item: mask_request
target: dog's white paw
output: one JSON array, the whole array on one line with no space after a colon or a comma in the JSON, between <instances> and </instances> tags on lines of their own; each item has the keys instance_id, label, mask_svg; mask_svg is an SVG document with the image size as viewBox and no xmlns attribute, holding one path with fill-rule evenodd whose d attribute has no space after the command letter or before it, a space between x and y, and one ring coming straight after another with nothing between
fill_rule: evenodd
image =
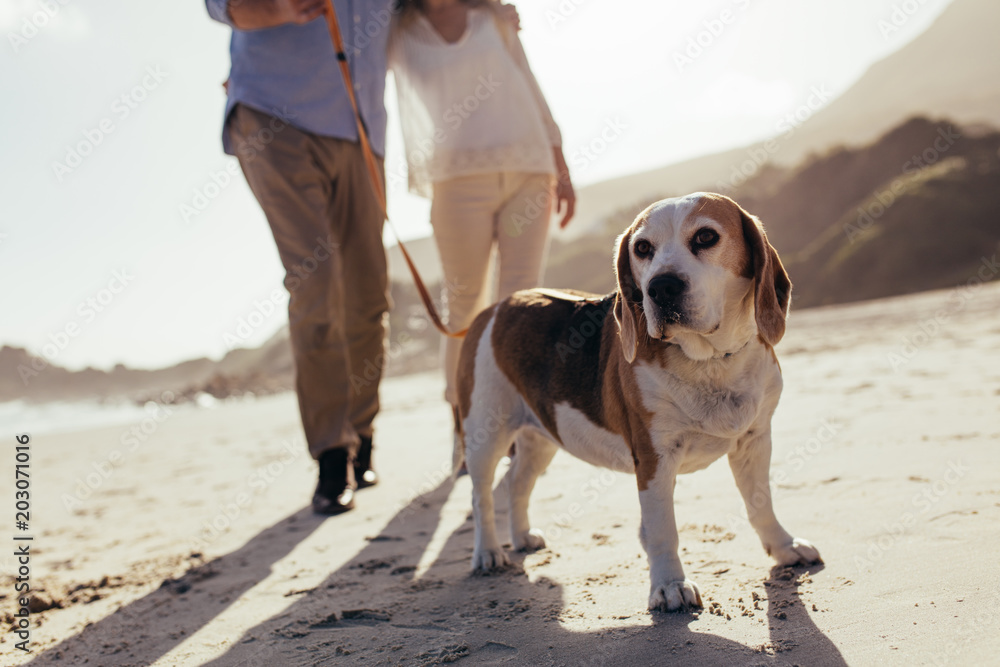
<instances>
[{"instance_id":1,"label":"dog's white paw","mask_svg":"<svg viewBox=\"0 0 1000 667\"><path fill-rule=\"evenodd\" d=\"M660 611L676 611L691 608L699 608L703 607L700 591L697 585L692 581L685 579L662 584L656 584L652 586L649 602L649 609Z\"/></svg>"},{"instance_id":2,"label":"dog's white paw","mask_svg":"<svg viewBox=\"0 0 1000 667\"><path fill-rule=\"evenodd\" d=\"M823 563L822 559L817 548L808 541L803 539L793 538L791 543L775 547L768 548L768 553L781 565L789 566L802 564Z\"/></svg>"},{"instance_id":3,"label":"dog's white paw","mask_svg":"<svg viewBox=\"0 0 1000 667\"><path fill-rule=\"evenodd\" d=\"M518 535L513 536L513 546L516 551L534 551L545 548L546 544L542 530L533 529Z\"/></svg>"},{"instance_id":4,"label":"dog's white paw","mask_svg":"<svg viewBox=\"0 0 1000 667\"><path fill-rule=\"evenodd\" d=\"M475 573L487 573L491 571L509 566L510 560L502 547L495 548L476 548L473 554L472 561L472 571Z\"/></svg>"}]
</instances>

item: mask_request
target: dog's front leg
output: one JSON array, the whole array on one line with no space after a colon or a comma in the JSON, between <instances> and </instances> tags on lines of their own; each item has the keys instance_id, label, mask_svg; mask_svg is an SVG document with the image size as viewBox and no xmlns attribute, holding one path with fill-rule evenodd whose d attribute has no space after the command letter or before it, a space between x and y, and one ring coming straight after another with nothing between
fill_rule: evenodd
<instances>
[{"instance_id":1,"label":"dog's front leg","mask_svg":"<svg viewBox=\"0 0 1000 667\"><path fill-rule=\"evenodd\" d=\"M647 554L650 569L651 587L649 602L649 610L674 611L689 607L702 607L702 601L699 589L695 583L686 579L678 553L679 542L673 504L673 498L676 476L676 467L667 465L667 460L642 461L641 457L636 466L639 488L641 515L640 540Z\"/></svg>"},{"instance_id":2,"label":"dog's front leg","mask_svg":"<svg viewBox=\"0 0 1000 667\"><path fill-rule=\"evenodd\" d=\"M769 428L744 437L729 455L729 462L737 485L745 502L749 521L758 534L767 553L782 565L822 562L818 550L807 540L795 538L782 527L774 513L769 482L771 450L771 436Z\"/></svg>"}]
</instances>

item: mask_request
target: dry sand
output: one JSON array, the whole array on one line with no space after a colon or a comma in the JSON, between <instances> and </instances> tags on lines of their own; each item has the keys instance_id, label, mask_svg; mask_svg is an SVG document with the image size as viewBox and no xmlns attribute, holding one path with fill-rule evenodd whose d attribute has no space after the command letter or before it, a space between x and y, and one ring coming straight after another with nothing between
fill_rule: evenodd
<instances>
[{"instance_id":1,"label":"dry sand","mask_svg":"<svg viewBox=\"0 0 1000 667\"><path fill-rule=\"evenodd\" d=\"M179 409L146 422L147 436L129 440L130 425L38 437L32 441L32 581L40 606L60 605L32 616L32 655L21 654L8 631L0 644L0 663L50 665L136 665L519 664L523 665L716 664L757 665L998 664L1000 645L1000 284L964 292L944 291L891 300L794 313L780 352L786 389L774 423L775 507L786 528L818 545L827 565L785 570L773 567L748 524L725 461L679 481L676 493L683 561L706 597L701 614L647 612L648 571L637 537L639 514L634 481L559 454L535 491L531 516L548 537L549 549L516 557L519 567L491 577L468 575L472 538L469 478L449 481L450 417L436 373L386 381L377 437L377 460L384 482L360 493L358 510L336 518L318 519L307 510L316 473L300 439L294 397L288 394L211 409ZM0 501L12 505L13 456L6 450ZM13 580L0 581L2 614L13 612ZM8 576L15 565L8 554L0 559ZM123 459L108 465L112 450L123 451ZM97 488L85 496L88 473ZM75 493L82 497L67 510L67 499Z\"/></svg>"}]
</instances>

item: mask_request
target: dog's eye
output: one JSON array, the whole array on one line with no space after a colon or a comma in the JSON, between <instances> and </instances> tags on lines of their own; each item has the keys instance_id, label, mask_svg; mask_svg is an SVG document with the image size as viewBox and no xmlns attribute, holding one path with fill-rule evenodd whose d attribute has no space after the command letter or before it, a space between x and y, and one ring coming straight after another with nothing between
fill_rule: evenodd
<instances>
[{"instance_id":1,"label":"dog's eye","mask_svg":"<svg viewBox=\"0 0 1000 667\"><path fill-rule=\"evenodd\" d=\"M646 258L652 255L654 250L651 243L644 239L640 239L635 243L634 250L637 257L642 258Z\"/></svg>"},{"instance_id":2,"label":"dog's eye","mask_svg":"<svg viewBox=\"0 0 1000 667\"><path fill-rule=\"evenodd\" d=\"M692 242L694 250L698 250L708 248L716 244L720 238L718 233L714 230L710 228L703 228L694 235Z\"/></svg>"}]
</instances>

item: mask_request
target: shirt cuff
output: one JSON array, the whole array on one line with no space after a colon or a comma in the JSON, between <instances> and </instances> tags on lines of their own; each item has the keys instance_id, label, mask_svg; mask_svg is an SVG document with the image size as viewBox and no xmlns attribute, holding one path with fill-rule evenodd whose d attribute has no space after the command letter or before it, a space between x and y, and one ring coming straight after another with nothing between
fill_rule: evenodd
<instances>
[{"instance_id":1,"label":"shirt cuff","mask_svg":"<svg viewBox=\"0 0 1000 667\"><path fill-rule=\"evenodd\" d=\"M211 18L235 28L236 27L228 12L228 0L206 0L206 4L207 10Z\"/></svg>"}]
</instances>

